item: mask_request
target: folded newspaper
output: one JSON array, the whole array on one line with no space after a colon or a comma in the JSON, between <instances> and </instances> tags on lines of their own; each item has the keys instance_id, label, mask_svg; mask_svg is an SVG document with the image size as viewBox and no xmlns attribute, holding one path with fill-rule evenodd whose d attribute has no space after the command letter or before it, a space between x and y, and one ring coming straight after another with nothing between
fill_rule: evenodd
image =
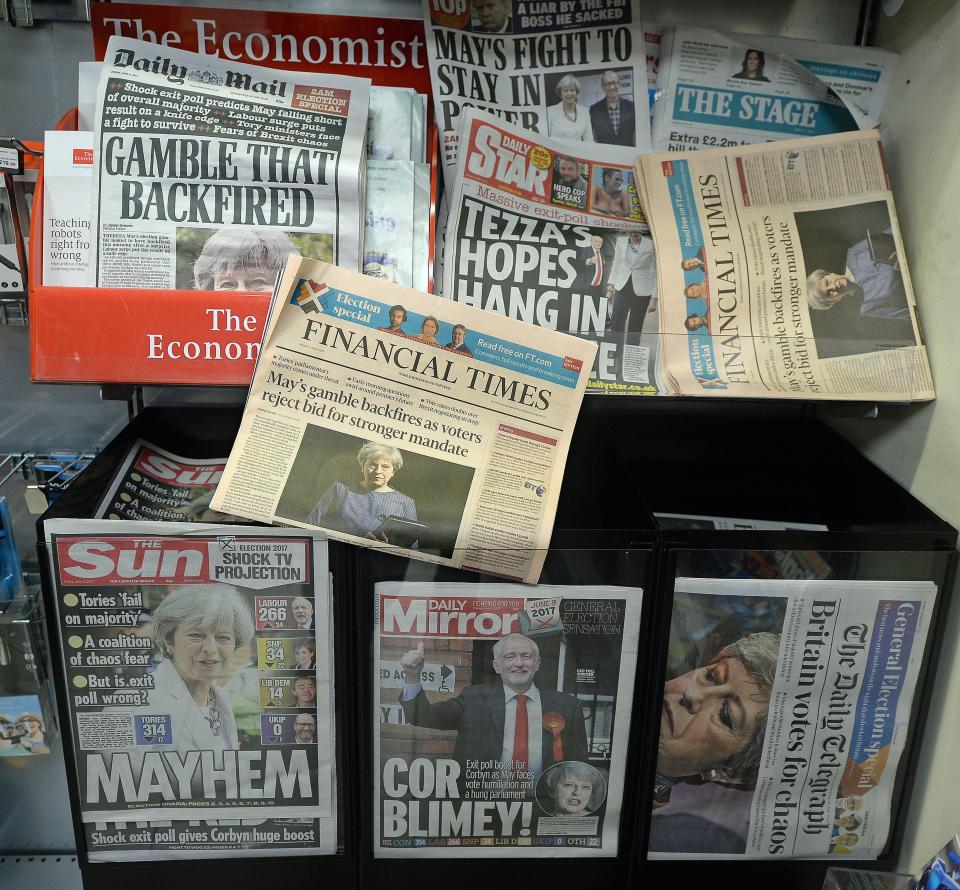
<instances>
[{"instance_id":1,"label":"folded newspaper","mask_svg":"<svg viewBox=\"0 0 960 890\"><path fill-rule=\"evenodd\" d=\"M444 257L444 297L543 327L572 333L598 344L597 359L590 376L588 392L647 395L666 391L657 381L658 343L656 267L650 230L640 204L633 166L637 152L622 147L553 139L504 123L492 115L468 109L462 115L456 180L448 196L450 210Z\"/></svg>"},{"instance_id":2,"label":"folded newspaper","mask_svg":"<svg viewBox=\"0 0 960 890\"><path fill-rule=\"evenodd\" d=\"M566 455L596 349L596 345L311 260L290 259L277 286L266 323L263 344L238 436L211 506L250 519L325 530L333 537L357 544L389 548L410 557L535 583L551 536Z\"/></svg>"},{"instance_id":3,"label":"folded newspaper","mask_svg":"<svg viewBox=\"0 0 960 890\"><path fill-rule=\"evenodd\" d=\"M935 394L881 144L876 130L694 153L653 153L637 157L638 180L656 248L663 379L671 393L689 395L904 401L933 399Z\"/></svg>"},{"instance_id":4,"label":"folded newspaper","mask_svg":"<svg viewBox=\"0 0 960 890\"><path fill-rule=\"evenodd\" d=\"M638 0L624 0L618 3L514 4L509 0L421 0L428 33L427 43L436 119L440 134L446 185L454 183L460 114L469 107L497 115L502 121L546 136L580 142L595 142L646 149L650 146L643 31Z\"/></svg>"},{"instance_id":5,"label":"folded newspaper","mask_svg":"<svg viewBox=\"0 0 960 890\"><path fill-rule=\"evenodd\" d=\"M689 27L666 27L662 29L653 118L653 146L658 149L683 150L693 148L725 147L802 136L815 136L878 126L884 98L895 73L897 54L875 48L840 46L786 38L724 33Z\"/></svg>"},{"instance_id":6,"label":"folded newspaper","mask_svg":"<svg viewBox=\"0 0 960 890\"><path fill-rule=\"evenodd\" d=\"M677 578L662 704L649 848L649 858L880 858L892 828L892 802L901 756L909 742L909 720L937 587L930 582L736 580Z\"/></svg>"},{"instance_id":7,"label":"folded newspaper","mask_svg":"<svg viewBox=\"0 0 960 890\"><path fill-rule=\"evenodd\" d=\"M374 701L375 855L382 857L612 857L617 856L643 592L622 587L383 583L375 587L377 624L374 684L380 690Z\"/></svg>"},{"instance_id":8,"label":"folded newspaper","mask_svg":"<svg viewBox=\"0 0 960 890\"><path fill-rule=\"evenodd\" d=\"M326 541L300 531L230 526L64 519L45 521L44 529L55 593L55 622L66 691L81 820L85 823L155 820L306 819L322 832L321 847L336 848L335 769L331 611ZM159 849L192 843L188 838L166 832L152 835ZM111 849L108 838L96 847Z\"/></svg>"},{"instance_id":9,"label":"folded newspaper","mask_svg":"<svg viewBox=\"0 0 960 890\"><path fill-rule=\"evenodd\" d=\"M97 91L91 257L91 282L97 286L249 291L269 291L286 257L304 253L359 270L362 253L363 225L362 181L370 81L317 73L282 71L227 61L128 38L110 37Z\"/></svg>"}]
</instances>

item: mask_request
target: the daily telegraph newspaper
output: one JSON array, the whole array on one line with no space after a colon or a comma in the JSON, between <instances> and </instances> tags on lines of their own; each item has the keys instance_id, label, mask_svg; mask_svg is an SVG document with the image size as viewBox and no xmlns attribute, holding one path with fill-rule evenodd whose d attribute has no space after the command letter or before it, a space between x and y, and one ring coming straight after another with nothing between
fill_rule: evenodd
<instances>
[{"instance_id":1,"label":"the daily telegraph newspaper","mask_svg":"<svg viewBox=\"0 0 960 890\"><path fill-rule=\"evenodd\" d=\"M406 556L535 584L551 534L569 444L596 349L594 344L318 262L290 259L271 302L261 351L238 436L212 503L213 508L258 521L321 529L349 543L388 548Z\"/></svg>"},{"instance_id":2,"label":"the daily telegraph newspaper","mask_svg":"<svg viewBox=\"0 0 960 890\"><path fill-rule=\"evenodd\" d=\"M937 587L928 582L677 578L665 676L649 847L649 858L745 857L750 858L879 858L888 840L896 774L908 738L910 713Z\"/></svg>"},{"instance_id":3,"label":"the daily telegraph newspaper","mask_svg":"<svg viewBox=\"0 0 960 890\"><path fill-rule=\"evenodd\" d=\"M95 116L95 155L91 281L99 286L249 291L270 290L286 257L306 253L358 270L362 251L362 179L370 81L317 73L289 72L232 62L127 38L111 37L100 78Z\"/></svg>"},{"instance_id":4,"label":"the daily telegraph newspaper","mask_svg":"<svg viewBox=\"0 0 960 890\"><path fill-rule=\"evenodd\" d=\"M197 459L176 455L144 440L136 440L107 489L103 499L96 512L96 518L188 522L212 522L221 520L224 515L210 509L210 502L224 470L227 458Z\"/></svg>"},{"instance_id":5,"label":"the daily telegraph newspaper","mask_svg":"<svg viewBox=\"0 0 960 890\"><path fill-rule=\"evenodd\" d=\"M639 185L653 231L657 257L662 365L670 391L692 395L921 401L935 396L881 143L876 130L684 154L654 153L637 157Z\"/></svg>"},{"instance_id":6,"label":"the daily telegraph newspaper","mask_svg":"<svg viewBox=\"0 0 960 890\"><path fill-rule=\"evenodd\" d=\"M379 857L499 857L616 856L642 600L640 589L604 586L541 586L393 583L376 584L375 723L374 774L376 778L374 850Z\"/></svg>"},{"instance_id":7,"label":"the daily telegraph newspaper","mask_svg":"<svg viewBox=\"0 0 960 890\"><path fill-rule=\"evenodd\" d=\"M897 54L875 48L838 46L793 39L737 34L728 35L698 28L662 28L652 140L655 149L678 150L733 146L801 136L815 136L878 126L883 102L897 64Z\"/></svg>"},{"instance_id":8,"label":"the daily telegraph newspaper","mask_svg":"<svg viewBox=\"0 0 960 890\"><path fill-rule=\"evenodd\" d=\"M167 820L307 819L322 827L324 845L335 845L334 784L333 664L326 541L300 531L232 526L90 520L52 520L44 523L56 601L55 619L66 685L82 819L86 823ZM172 836L153 836L156 843L176 843Z\"/></svg>"},{"instance_id":9,"label":"the daily telegraph newspaper","mask_svg":"<svg viewBox=\"0 0 960 890\"><path fill-rule=\"evenodd\" d=\"M645 149L650 148L643 31L638 0L602 4L593 0L572 0L566 3L528 3L522 0L421 0L428 33L427 41L436 121L439 129L446 184L451 184L455 175L460 116L465 109L474 108L499 116L505 123L558 139L609 144Z\"/></svg>"},{"instance_id":10,"label":"the daily telegraph newspaper","mask_svg":"<svg viewBox=\"0 0 960 890\"><path fill-rule=\"evenodd\" d=\"M444 297L544 327L568 332L599 344L596 358L587 391L620 394L657 394L658 337L656 263L648 224L641 207L634 171L635 150L551 139L503 123L492 115L467 109L463 114L456 182L449 197L450 217L446 231Z\"/></svg>"}]
</instances>

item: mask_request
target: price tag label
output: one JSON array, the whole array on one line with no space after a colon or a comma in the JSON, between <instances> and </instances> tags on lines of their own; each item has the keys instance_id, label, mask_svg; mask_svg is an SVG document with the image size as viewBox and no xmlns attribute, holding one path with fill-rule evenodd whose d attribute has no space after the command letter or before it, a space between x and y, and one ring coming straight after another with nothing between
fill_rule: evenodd
<instances>
[{"instance_id":1,"label":"price tag label","mask_svg":"<svg viewBox=\"0 0 960 890\"><path fill-rule=\"evenodd\" d=\"M0 146L0 172L13 174L17 175L23 173L23 162L21 153L17 149L12 147Z\"/></svg>"}]
</instances>

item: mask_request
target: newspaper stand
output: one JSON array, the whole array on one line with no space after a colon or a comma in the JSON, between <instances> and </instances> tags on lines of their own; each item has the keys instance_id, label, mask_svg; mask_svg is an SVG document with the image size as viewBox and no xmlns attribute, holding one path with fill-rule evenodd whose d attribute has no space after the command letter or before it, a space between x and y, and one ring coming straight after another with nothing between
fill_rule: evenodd
<instances>
[{"instance_id":1,"label":"newspaper stand","mask_svg":"<svg viewBox=\"0 0 960 890\"><path fill-rule=\"evenodd\" d=\"M133 886L166 890L172 885L247 888L254 890L276 885L280 873L284 884L313 886L321 875L335 887L356 886L359 783L354 741L355 701L349 682L337 684L336 697L338 848L337 855L189 859L133 862L91 862L80 814L72 733L61 733L77 852L85 887L89 890L119 890ZM141 437L169 450L179 449L197 457L219 457L228 453L240 421L240 410L212 408L150 408L141 413L104 449L69 489L37 520L38 546L44 601L49 614L54 614L49 560L44 543L43 523L49 518L92 518L107 485L133 443ZM333 631L336 641L335 677L342 678L352 676L357 659L354 642L351 589L348 584L335 585ZM58 714L62 726L70 727L60 641L56 635L50 640ZM350 548L330 542L330 569L334 578L342 577L349 568Z\"/></svg>"}]
</instances>

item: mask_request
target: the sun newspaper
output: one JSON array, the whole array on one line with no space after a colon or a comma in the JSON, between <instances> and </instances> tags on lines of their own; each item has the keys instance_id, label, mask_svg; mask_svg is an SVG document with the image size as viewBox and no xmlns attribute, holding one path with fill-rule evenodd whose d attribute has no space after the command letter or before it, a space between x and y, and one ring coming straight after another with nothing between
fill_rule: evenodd
<instances>
[{"instance_id":1,"label":"the sun newspaper","mask_svg":"<svg viewBox=\"0 0 960 890\"><path fill-rule=\"evenodd\" d=\"M563 4L538 4L535 13L509 0L422 0L436 120L439 129L446 184L451 185L455 176L460 114L469 107L497 115L506 123L554 138L628 146L643 150L650 147L643 31L638 0L607 4L578 0Z\"/></svg>"},{"instance_id":2,"label":"the sun newspaper","mask_svg":"<svg viewBox=\"0 0 960 890\"><path fill-rule=\"evenodd\" d=\"M599 344L587 392L645 395L666 391L657 381L658 339L656 269L652 238L641 206L634 175L635 149L551 139L505 123L491 115L468 109L463 113L456 181L448 199L451 211L446 238L443 296L546 328L568 332Z\"/></svg>"},{"instance_id":3,"label":"the sun newspaper","mask_svg":"<svg viewBox=\"0 0 960 890\"><path fill-rule=\"evenodd\" d=\"M814 136L878 126L883 102L896 68L897 54L876 48L832 45L803 40L758 35L730 34L690 27L663 27L660 41L652 140L655 149L678 150L734 146L802 136Z\"/></svg>"},{"instance_id":4,"label":"the sun newspaper","mask_svg":"<svg viewBox=\"0 0 960 890\"><path fill-rule=\"evenodd\" d=\"M642 600L640 589L604 586L548 586L382 583L375 587L377 624L374 681L374 777L374 852L379 857L572 857L617 855Z\"/></svg>"},{"instance_id":5,"label":"the sun newspaper","mask_svg":"<svg viewBox=\"0 0 960 890\"><path fill-rule=\"evenodd\" d=\"M362 186L370 81L325 74L283 71L232 62L129 38L111 37L97 92L90 282L96 286L249 291L269 291L284 260L292 254L317 256L359 270L363 236Z\"/></svg>"},{"instance_id":6,"label":"the sun newspaper","mask_svg":"<svg viewBox=\"0 0 960 890\"><path fill-rule=\"evenodd\" d=\"M904 401L933 399L935 394L881 143L876 130L684 154L658 152L637 157L637 173L643 204L650 220L657 256L662 371L670 392L686 395Z\"/></svg>"},{"instance_id":7,"label":"the sun newspaper","mask_svg":"<svg viewBox=\"0 0 960 890\"><path fill-rule=\"evenodd\" d=\"M56 643L61 654L75 764L80 817L84 823L178 820L307 819L321 833L320 846L336 845L331 603L325 539L299 531L234 526L65 519L44 522L54 588ZM152 837L159 845L187 843L165 833Z\"/></svg>"},{"instance_id":8,"label":"the sun newspaper","mask_svg":"<svg viewBox=\"0 0 960 890\"><path fill-rule=\"evenodd\" d=\"M251 519L319 529L350 543L389 548L410 557L533 583L537 580L550 538L569 443L595 353L596 345L314 261L290 260L278 285L267 320L263 346L237 438L212 507Z\"/></svg>"},{"instance_id":9,"label":"the sun newspaper","mask_svg":"<svg viewBox=\"0 0 960 890\"><path fill-rule=\"evenodd\" d=\"M677 578L665 675L649 846L649 858L825 858L876 859L884 852L891 828L894 789L902 755L908 743L913 699L937 588L931 582Z\"/></svg>"}]
</instances>

